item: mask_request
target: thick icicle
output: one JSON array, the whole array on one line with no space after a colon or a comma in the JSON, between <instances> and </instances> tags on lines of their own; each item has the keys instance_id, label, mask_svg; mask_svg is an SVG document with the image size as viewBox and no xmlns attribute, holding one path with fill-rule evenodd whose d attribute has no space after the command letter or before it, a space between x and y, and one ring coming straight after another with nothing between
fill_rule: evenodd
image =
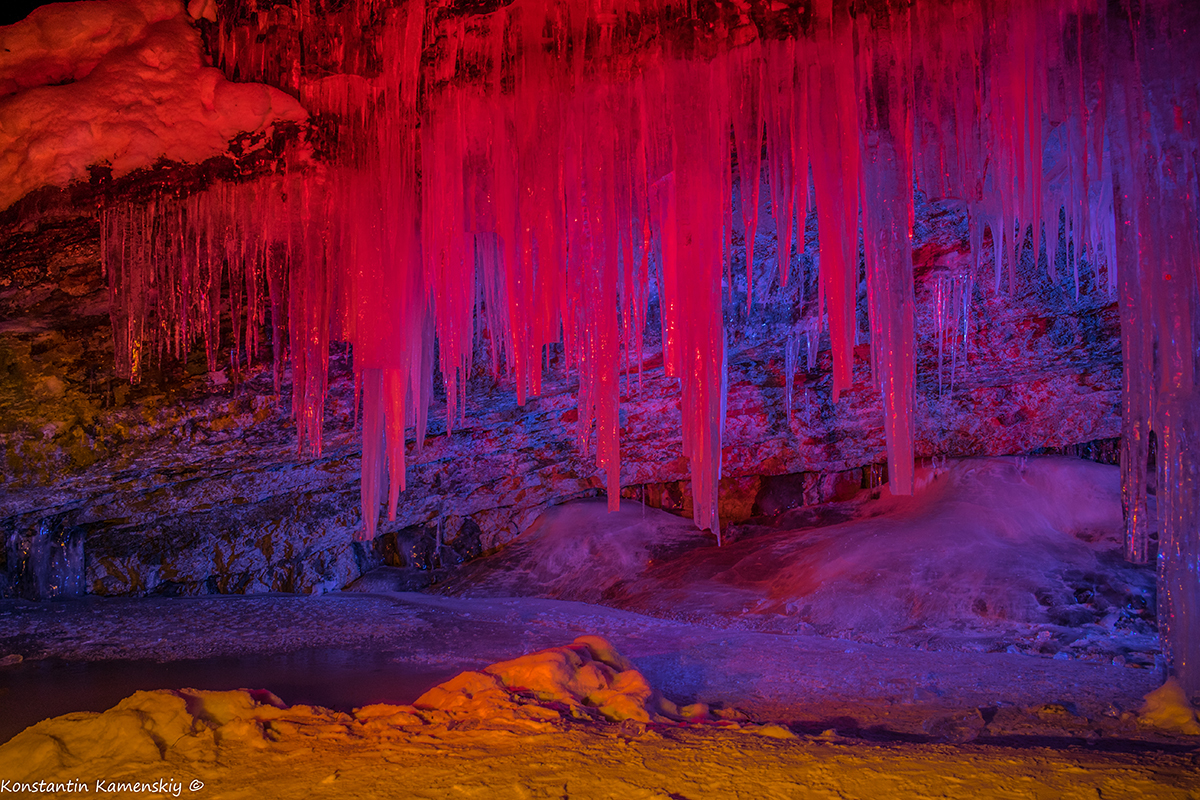
<instances>
[{"instance_id":1,"label":"thick icicle","mask_svg":"<svg viewBox=\"0 0 1200 800\"><path fill-rule=\"evenodd\" d=\"M897 3L895 8L880 9L872 36L866 37L860 52L860 72L866 84L860 95L864 98L862 157L863 163L863 222L871 330L873 372L882 391L890 489L894 494L911 495L913 486L913 430L912 413L915 397L914 295L911 244L912 204L912 120L911 13L906 3Z\"/></svg>"},{"instance_id":2,"label":"thick icicle","mask_svg":"<svg viewBox=\"0 0 1200 800\"><path fill-rule=\"evenodd\" d=\"M757 40L731 52L730 76L732 92L731 108L738 166L740 199L745 241L747 294L747 308L751 306L753 293L753 266L761 177L761 159L763 139L763 60L761 43Z\"/></svg>"},{"instance_id":3,"label":"thick icicle","mask_svg":"<svg viewBox=\"0 0 1200 800\"><path fill-rule=\"evenodd\" d=\"M1200 8L1181 9L1163 0L1147 0L1132 14L1109 17L1110 50L1119 55L1108 82L1109 136L1117 217L1116 255L1121 288L1123 355L1125 359L1123 467L1130 557L1144 560L1149 554L1149 542L1143 519L1148 432L1156 435L1159 593L1159 617L1164 649L1188 697L1200 696L1200 384L1197 360L1200 342L1200 213L1196 197L1200 73L1193 57L1200 47Z\"/></svg>"},{"instance_id":4,"label":"thick icicle","mask_svg":"<svg viewBox=\"0 0 1200 800\"><path fill-rule=\"evenodd\" d=\"M675 62L667 66L666 84L670 102L667 123L672 133L674 186L669 202L668 224L674 224L674 265L667 265L664 252L664 270L670 274L679 303L671 312L676 315L675 329L679 332L677 356L680 364L684 445L691 467L694 519L698 527L712 530L720 540L717 491L721 460L721 389L725 355L721 295L723 198L720 191L725 182L728 120L722 98L712 96L714 66Z\"/></svg>"},{"instance_id":5,"label":"thick icicle","mask_svg":"<svg viewBox=\"0 0 1200 800\"><path fill-rule=\"evenodd\" d=\"M796 76L795 42L790 40L769 42L765 49L765 64L767 111L766 115L767 147L772 205L777 241L777 260L780 283L786 285L789 277L791 244L795 210L796 176L794 127L797 123L796 103L803 97L803 92L797 92ZM803 115L798 120L803 123Z\"/></svg>"},{"instance_id":6,"label":"thick icicle","mask_svg":"<svg viewBox=\"0 0 1200 800\"><path fill-rule=\"evenodd\" d=\"M827 307L833 363L833 397L835 401L853 384L854 311L857 279L857 243L860 179L860 157L858 114L856 96L853 33L847 12L843 9L831 11L829 17L817 20L817 67L808 71L808 120L811 145L821 156L812 160L813 180L817 211L820 248L820 279Z\"/></svg>"}]
</instances>

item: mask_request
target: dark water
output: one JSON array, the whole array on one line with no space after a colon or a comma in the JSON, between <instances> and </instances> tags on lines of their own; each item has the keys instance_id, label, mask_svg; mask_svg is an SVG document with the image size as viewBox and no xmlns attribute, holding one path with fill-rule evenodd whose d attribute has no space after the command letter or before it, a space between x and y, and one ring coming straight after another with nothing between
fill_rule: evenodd
<instances>
[{"instance_id":1,"label":"dark water","mask_svg":"<svg viewBox=\"0 0 1200 800\"><path fill-rule=\"evenodd\" d=\"M207 690L268 689L288 704L310 704L345 711L373 703L405 704L470 666L418 664L396 660L396 653L314 648L285 654L199 659L161 663L149 660L81 662L52 659L29 661L0 669L0 743L6 742L25 728L41 720L75 711L105 711L138 690L194 688Z\"/></svg>"}]
</instances>

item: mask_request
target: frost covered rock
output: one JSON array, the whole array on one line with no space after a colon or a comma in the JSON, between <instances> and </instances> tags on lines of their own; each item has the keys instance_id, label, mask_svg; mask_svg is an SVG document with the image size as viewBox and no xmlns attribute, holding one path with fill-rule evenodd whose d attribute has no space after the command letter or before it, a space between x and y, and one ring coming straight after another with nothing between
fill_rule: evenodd
<instances>
[{"instance_id":1,"label":"frost covered rock","mask_svg":"<svg viewBox=\"0 0 1200 800\"><path fill-rule=\"evenodd\" d=\"M199 35L178 3L168 0L116 0L105 2L55 5L34 13L29 19L0 30L0 48L9 50L0 61L0 210L31 191L44 186L62 186L88 177L90 167L105 166L116 178L163 160L198 163L228 151L230 140L241 133L266 134L279 122L301 122L308 116L296 100L278 90L259 84L238 84L227 81L220 71L206 65Z\"/></svg>"}]
</instances>

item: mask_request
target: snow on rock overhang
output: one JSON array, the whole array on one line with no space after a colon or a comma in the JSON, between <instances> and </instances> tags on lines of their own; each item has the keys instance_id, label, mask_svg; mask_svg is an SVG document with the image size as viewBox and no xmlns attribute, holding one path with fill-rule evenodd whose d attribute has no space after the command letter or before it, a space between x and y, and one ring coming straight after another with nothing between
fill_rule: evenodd
<instances>
[{"instance_id":1,"label":"snow on rock overhang","mask_svg":"<svg viewBox=\"0 0 1200 800\"><path fill-rule=\"evenodd\" d=\"M63 186L88 177L91 166L107 166L116 178L164 160L195 164L227 152L230 140L242 133L268 133L276 123L306 121L307 113L293 97L266 85L233 83L207 64L199 34L179 0L111 0L56 4L40 8L20 23L0 28L0 209L6 208L31 191L46 186Z\"/></svg>"}]
</instances>

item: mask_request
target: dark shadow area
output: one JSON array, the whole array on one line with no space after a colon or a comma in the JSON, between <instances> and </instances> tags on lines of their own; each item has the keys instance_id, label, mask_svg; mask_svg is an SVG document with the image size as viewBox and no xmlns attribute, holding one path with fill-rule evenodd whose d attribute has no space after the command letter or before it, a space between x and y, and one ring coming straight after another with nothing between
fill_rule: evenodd
<instances>
[{"instance_id":1,"label":"dark shadow area","mask_svg":"<svg viewBox=\"0 0 1200 800\"><path fill-rule=\"evenodd\" d=\"M1036 735L1003 735L999 736L981 736L973 740L970 744L1021 749L1047 748L1056 750L1083 749L1091 751L1134 755L1147 754L1160 754L1183 755L1200 753L1200 747L1193 745L1142 741L1119 738L1094 738Z\"/></svg>"},{"instance_id":2,"label":"dark shadow area","mask_svg":"<svg viewBox=\"0 0 1200 800\"><path fill-rule=\"evenodd\" d=\"M55 0L6 0L6 2L0 5L0 25L9 25L21 21L35 9L41 6L49 4Z\"/></svg>"}]
</instances>

